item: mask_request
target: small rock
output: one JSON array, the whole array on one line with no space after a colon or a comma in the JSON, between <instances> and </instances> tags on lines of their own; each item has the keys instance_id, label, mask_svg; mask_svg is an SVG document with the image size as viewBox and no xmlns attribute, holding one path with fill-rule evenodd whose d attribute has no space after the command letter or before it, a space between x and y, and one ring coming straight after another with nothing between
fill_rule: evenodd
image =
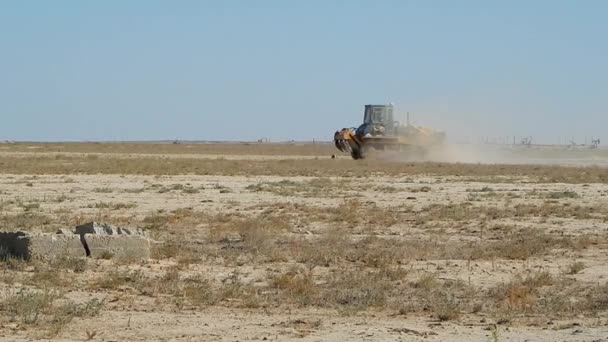
<instances>
[{"instance_id":1,"label":"small rock","mask_svg":"<svg viewBox=\"0 0 608 342\"><path fill-rule=\"evenodd\" d=\"M242 238L240 234L236 233L234 234L228 235L221 239L220 242L225 243L237 243L242 241Z\"/></svg>"}]
</instances>

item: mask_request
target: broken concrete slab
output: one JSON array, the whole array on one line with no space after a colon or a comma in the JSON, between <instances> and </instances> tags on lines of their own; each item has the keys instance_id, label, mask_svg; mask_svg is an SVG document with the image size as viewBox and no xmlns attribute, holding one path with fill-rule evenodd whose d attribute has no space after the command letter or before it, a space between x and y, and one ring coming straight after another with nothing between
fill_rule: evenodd
<instances>
[{"instance_id":1,"label":"broken concrete slab","mask_svg":"<svg viewBox=\"0 0 608 342\"><path fill-rule=\"evenodd\" d=\"M75 230L76 235L77 234L108 235L115 235L138 236L145 236L147 235L143 229L122 227L112 225L103 223L94 222L90 222L85 224L77 226Z\"/></svg>"},{"instance_id":2,"label":"broken concrete slab","mask_svg":"<svg viewBox=\"0 0 608 342\"><path fill-rule=\"evenodd\" d=\"M60 229L57 234L18 232L0 232L0 256L10 256L29 260L30 259L50 260L63 257L70 257L116 258L130 260L145 260L150 258L150 240L143 235L104 235L84 233L76 235L67 229ZM124 228L121 232L125 232Z\"/></svg>"}]
</instances>

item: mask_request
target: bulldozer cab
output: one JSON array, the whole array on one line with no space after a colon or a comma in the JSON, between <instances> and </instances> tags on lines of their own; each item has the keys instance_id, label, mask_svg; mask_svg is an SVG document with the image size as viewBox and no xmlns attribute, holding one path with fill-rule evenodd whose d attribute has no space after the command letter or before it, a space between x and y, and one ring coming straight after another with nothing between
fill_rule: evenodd
<instances>
[{"instance_id":1,"label":"bulldozer cab","mask_svg":"<svg viewBox=\"0 0 608 342\"><path fill-rule=\"evenodd\" d=\"M383 126L387 129L392 129L394 125L393 114L393 104L387 105L365 105L364 124L367 125L379 125Z\"/></svg>"},{"instance_id":2,"label":"bulldozer cab","mask_svg":"<svg viewBox=\"0 0 608 342\"><path fill-rule=\"evenodd\" d=\"M364 124L370 124L393 125L393 105L366 105L365 107Z\"/></svg>"}]
</instances>

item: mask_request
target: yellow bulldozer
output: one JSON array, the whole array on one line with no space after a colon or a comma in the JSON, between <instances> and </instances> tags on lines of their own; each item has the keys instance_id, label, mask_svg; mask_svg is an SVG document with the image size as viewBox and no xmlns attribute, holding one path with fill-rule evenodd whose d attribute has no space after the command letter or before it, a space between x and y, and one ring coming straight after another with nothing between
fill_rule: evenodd
<instances>
[{"instance_id":1,"label":"yellow bulldozer","mask_svg":"<svg viewBox=\"0 0 608 342\"><path fill-rule=\"evenodd\" d=\"M392 103L387 105L365 105L364 119L362 125L357 128L344 128L334 133L334 144L341 152L350 153L354 160L363 159L370 151L375 150L383 151L388 150L395 150L421 157L432 147L443 144L445 137L444 132L437 132L428 128L418 127L410 124L409 119L409 114L405 125L394 120L394 107Z\"/></svg>"}]
</instances>

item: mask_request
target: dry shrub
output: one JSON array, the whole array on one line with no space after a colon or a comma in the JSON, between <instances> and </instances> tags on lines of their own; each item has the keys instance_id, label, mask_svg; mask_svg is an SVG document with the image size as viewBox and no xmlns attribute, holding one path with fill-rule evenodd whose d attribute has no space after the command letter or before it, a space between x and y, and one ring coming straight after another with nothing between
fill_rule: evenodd
<instances>
[{"instance_id":1,"label":"dry shrub","mask_svg":"<svg viewBox=\"0 0 608 342\"><path fill-rule=\"evenodd\" d=\"M541 287L553 285L555 281L551 273L546 271L541 271L543 272L534 273L527 276L521 281L523 285L533 289L539 288Z\"/></svg>"},{"instance_id":2,"label":"dry shrub","mask_svg":"<svg viewBox=\"0 0 608 342\"><path fill-rule=\"evenodd\" d=\"M193 220L193 216L197 215L190 209L183 208L174 210L169 213L165 213L164 211L160 210L157 212L149 215L144 218L142 222L145 229L156 231L174 230L176 229L175 225L181 225L189 221Z\"/></svg>"},{"instance_id":3,"label":"dry shrub","mask_svg":"<svg viewBox=\"0 0 608 342\"><path fill-rule=\"evenodd\" d=\"M585 307L588 311L594 312L606 312L608 309L608 283L604 282L605 283L594 286L589 292L590 292L587 297L587 301L584 303Z\"/></svg>"},{"instance_id":4,"label":"dry shrub","mask_svg":"<svg viewBox=\"0 0 608 342\"><path fill-rule=\"evenodd\" d=\"M537 304L542 296L542 288L552 286L555 282L553 276L548 272L538 272L524 276L517 274L508 284L502 284L490 290L490 296L494 298L498 303L496 304L500 307L501 303L506 305L508 310L514 310L528 312L537 311L541 309ZM541 306L547 306L547 300L541 302Z\"/></svg>"},{"instance_id":5,"label":"dry shrub","mask_svg":"<svg viewBox=\"0 0 608 342\"><path fill-rule=\"evenodd\" d=\"M133 271L112 269L110 272L103 274L96 279L90 286L92 289L101 288L101 289L116 290L122 287L127 285L131 285L139 283L145 278L141 271Z\"/></svg>"},{"instance_id":6,"label":"dry shrub","mask_svg":"<svg viewBox=\"0 0 608 342\"><path fill-rule=\"evenodd\" d=\"M162 296L167 296L179 306L186 304L197 306L204 306L216 303L216 295L213 290L211 283L207 278L199 274L188 277L181 277L178 265L167 269L161 277L147 278L140 278L139 282L134 287L142 294L155 297Z\"/></svg>"},{"instance_id":7,"label":"dry shrub","mask_svg":"<svg viewBox=\"0 0 608 342\"><path fill-rule=\"evenodd\" d=\"M38 287L49 288L61 288L69 286L73 284L74 279L74 275L63 270L57 269L49 265L43 264L36 264L35 269L31 277L29 279L27 283Z\"/></svg>"},{"instance_id":8,"label":"dry shrub","mask_svg":"<svg viewBox=\"0 0 608 342\"><path fill-rule=\"evenodd\" d=\"M289 225L287 222L277 217L262 217L260 218L250 218L236 222L236 231L240 236L245 246L254 254L261 254L274 246L273 242L274 242L277 236L277 233L288 230Z\"/></svg>"},{"instance_id":9,"label":"dry shrub","mask_svg":"<svg viewBox=\"0 0 608 342\"><path fill-rule=\"evenodd\" d=\"M439 321L444 321L455 320L459 318L461 314L462 309L461 305L457 300L450 298L444 298L444 299L433 302L431 309L436 317Z\"/></svg>"},{"instance_id":10,"label":"dry shrub","mask_svg":"<svg viewBox=\"0 0 608 342\"><path fill-rule=\"evenodd\" d=\"M270 286L278 291L279 298L283 298L279 303L295 303L299 305L336 308L344 312L364 310L370 307L384 307L392 288L390 276L380 271L370 271L363 268L359 269L335 270L323 278L317 286L311 270L305 270L295 267L287 271L271 277Z\"/></svg>"},{"instance_id":11,"label":"dry shrub","mask_svg":"<svg viewBox=\"0 0 608 342\"><path fill-rule=\"evenodd\" d=\"M412 284L414 288L416 288L421 289L426 291L430 291L434 289L438 286L440 285L437 278L436 274L430 273L424 273L419 277L417 281Z\"/></svg>"},{"instance_id":12,"label":"dry shrub","mask_svg":"<svg viewBox=\"0 0 608 342\"><path fill-rule=\"evenodd\" d=\"M294 268L284 273L271 277L270 282L272 287L280 290L287 299L288 301L297 303L301 305L309 305L313 304L319 293L319 289L315 285L313 275L311 270L306 271L294 266Z\"/></svg>"},{"instance_id":13,"label":"dry shrub","mask_svg":"<svg viewBox=\"0 0 608 342\"><path fill-rule=\"evenodd\" d=\"M514 317L522 314L535 314L550 315L554 317L573 317L580 314L593 315L608 310L608 288L607 284L594 285L565 278L556 279L547 272L538 272L525 276L517 275L508 283L495 286L479 297L486 297L486 305L490 306L490 312L501 317Z\"/></svg>"},{"instance_id":14,"label":"dry shrub","mask_svg":"<svg viewBox=\"0 0 608 342\"><path fill-rule=\"evenodd\" d=\"M488 254L492 257L497 258L504 258L516 260L525 260L536 255L542 255L549 249L558 245L558 241L551 236L539 233L535 230L525 230L518 234L514 234L509 236L502 241L497 241L492 243L481 252L483 254Z\"/></svg>"},{"instance_id":15,"label":"dry shrub","mask_svg":"<svg viewBox=\"0 0 608 342\"><path fill-rule=\"evenodd\" d=\"M570 275L574 275L579 273L586 268L585 264L583 262L577 261L579 262L573 262L566 267L565 273Z\"/></svg>"},{"instance_id":16,"label":"dry shrub","mask_svg":"<svg viewBox=\"0 0 608 342\"><path fill-rule=\"evenodd\" d=\"M241 280L239 275L235 272L229 281L224 283L216 292L215 299L220 302L226 305L249 308L257 308L265 306L268 301L267 295L263 293L266 291L262 288L253 286L245 283Z\"/></svg>"},{"instance_id":17,"label":"dry shrub","mask_svg":"<svg viewBox=\"0 0 608 342\"><path fill-rule=\"evenodd\" d=\"M320 239L312 241L300 239L296 240L293 239L288 242L287 247L290 253L297 262L309 265L327 267L339 263L345 256L349 250L348 246L350 242L345 231L341 229L329 229L322 235Z\"/></svg>"},{"instance_id":18,"label":"dry shrub","mask_svg":"<svg viewBox=\"0 0 608 342\"><path fill-rule=\"evenodd\" d=\"M160 213L153 216L149 216L144 220L149 224L154 222L158 236L164 236L165 242L153 246L152 254L155 259L175 258L182 267L209 258L223 259L226 263L234 263L244 258L251 259L258 258L262 261L284 261L286 252L281 250L279 244L282 234L290 228L290 224L287 219L269 212L264 212L251 216L240 214L210 214L186 209L182 209L167 213ZM204 226L201 233L203 239L198 240L189 235L189 239L184 239L181 234L177 237L168 234L193 225Z\"/></svg>"},{"instance_id":19,"label":"dry shrub","mask_svg":"<svg viewBox=\"0 0 608 342\"><path fill-rule=\"evenodd\" d=\"M285 261L284 253L279 250L278 241L281 237L281 234L289 229L290 225L286 219L272 215L266 215L264 213L253 217L243 217L235 216L229 217L225 220L211 223L208 236L210 241L219 244L220 252L218 256L232 260L248 255L252 258L258 258L262 261Z\"/></svg>"},{"instance_id":20,"label":"dry shrub","mask_svg":"<svg viewBox=\"0 0 608 342\"><path fill-rule=\"evenodd\" d=\"M81 273L86 272L88 260L84 257L78 258L62 256L57 258L53 259L50 265L51 269L60 270L67 270L71 271L75 273Z\"/></svg>"},{"instance_id":21,"label":"dry shrub","mask_svg":"<svg viewBox=\"0 0 608 342\"><path fill-rule=\"evenodd\" d=\"M104 303L96 299L80 304L76 304L71 301L67 301L63 300L57 303L62 297L60 292L52 290L20 289L21 290L11 291L6 294L0 300L0 313L8 316L11 321L16 321L25 326L35 326L37 333L47 338L51 338L55 336L68 324L75 318L80 317L93 317L99 315Z\"/></svg>"},{"instance_id":22,"label":"dry shrub","mask_svg":"<svg viewBox=\"0 0 608 342\"><path fill-rule=\"evenodd\" d=\"M13 320L17 320L23 324L36 324L43 315L52 313L53 302L61 297L59 291L49 290L44 290L44 291L20 289L20 290L9 292L0 302L0 311L8 315Z\"/></svg>"},{"instance_id":23,"label":"dry shrub","mask_svg":"<svg viewBox=\"0 0 608 342\"><path fill-rule=\"evenodd\" d=\"M54 308L53 313L49 321L49 325L46 332L46 337L54 337L62 331L64 327L71 323L74 318L91 317L97 317L103 307L103 302L96 299L93 299L82 304L76 304L70 301Z\"/></svg>"},{"instance_id":24,"label":"dry shrub","mask_svg":"<svg viewBox=\"0 0 608 342\"><path fill-rule=\"evenodd\" d=\"M211 282L207 278L202 275L196 275L187 278L183 280L180 291L184 298L186 298L193 305L201 306L214 304L216 301L212 287Z\"/></svg>"},{"instance_id":25,"label":"dry shrub","mask_svg":"<svg viewBox=\"0 0 608 342\"><path fill-rule=\"evenodd\" d=\"M153 243L151 250L151 257L159 260L172 258L177 259L178 265L186 268L188 265L197 263L203 260L205 247L199 243L181 238L174 238L158 243Z\"/></svg>"},{"instance_id":26,"label":"dry shrub","mask_svg":"<svg viewBox=\"0 0 608 342\"><path fill-rule=\"evenodd\" d=\"M504 299L510 308L524 309L526 310L533 306L536 300L533 294L531 289L527 286L520 284L510 284L505 290Z\"/></svg>"},{"instance_id":27,"label":"dry shrub","mask_svg":"<svg viewBox=\"0 0 608 342\"><path fill-rule=\"evenodd\" d=\"M369 236L359 241L351 241L350 252L346 254L347 261L363 263L366 266L376 268L385 267L402 264L403 254L403 243L392 239L384 239L373 236Z\"/></svg>"},{"instance_id":28,"label":"dry shrub","mask_svg":"<svg viewBox=\"0 0 608 342\"><path fill-rule=\"evenodd\" d=\"M551 199L559 199L568 198L572 199L581 197L575 192L573 191L555 191L547 193L545 197Z\"/></svg>"},{"instance_id":29,"label":"dry shrub","mask_svg":"<svg viewBox=\"0 0 608 342\"><path fill-rule=\"evenodd\" d=\"M358 310L364 310L370 307L383 307L386 303L388 295L392 288L391 282L376 271L368 271L364 269L351 270L335 272L327 277L327 282L324 286L320 294L320 306L337 307Z\"/></svg>"},{"instance_id":30,"label":"dry shrub","mask_svg":"<svg viewBox=\"0 0 608 342\"><path fill-rule=\"evenodd\" d=\"M180 276L178 267L169 267L161 277L156 278L140 277L137 282L132 285L144 295L156 296L160 294L166 294L174 296L179 294Z\"/></svg>"}]
</instances>

